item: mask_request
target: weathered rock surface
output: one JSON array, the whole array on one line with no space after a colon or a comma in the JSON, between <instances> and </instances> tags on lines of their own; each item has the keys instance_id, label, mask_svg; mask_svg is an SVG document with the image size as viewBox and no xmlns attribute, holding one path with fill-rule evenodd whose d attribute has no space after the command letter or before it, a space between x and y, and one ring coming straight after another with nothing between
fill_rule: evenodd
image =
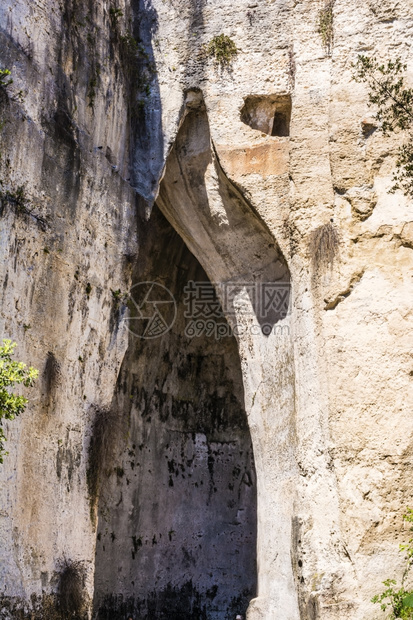
<instances>
[{"instance_id":1,"label":"weathered rock surface","mask_svg":"<svg viewBox=\"0 0 413 620\"><path fill-rule=\"evenodd\" d=\"M329 55L317 30L321 3L306 0L239 2L195 0L110 1L4 0L0 7L0 67L12 70L13 84L0 90L1 156L2 334L19 342L18 355L41 370L27 412L7 426L9 454L0 471L0 615L5 618L62 618L55 599L65 559L83 566L85 614L112 617L130 612L141 618L232 618L249 604L248 619L373 620L378 613L370 600L385 578L402 576L400 515L412 496L412 291L413 204L400 193L388 194L400 136L385 138L375 127L365 88L351 80L351 64L364 52L383 58L401 57L412 80L413 3L391 1L359 3L337 0L334 4L334 41ZM213 281L226 314L225 325L238 326L230 339L190 338L181 312L169 334L152 341L138 339L127 330L131 313L123 295L143 278L159 281L172 291L182 312L183 288L191 278ZM239 51L229 67L219 67L205 52L205 45L221 32L231 36ZM267 284L286 293L290 310L265 317L253 294ZM101 457L92 471L90 453ZM107 423L99 432L98 416Z\"/></svg>"}]
</instances>

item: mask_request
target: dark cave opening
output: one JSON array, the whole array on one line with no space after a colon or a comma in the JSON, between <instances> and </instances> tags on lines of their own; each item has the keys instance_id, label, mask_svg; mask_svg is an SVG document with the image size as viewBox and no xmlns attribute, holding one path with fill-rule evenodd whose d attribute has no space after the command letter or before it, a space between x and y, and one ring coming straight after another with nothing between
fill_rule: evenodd
<instances>
[{"instance_id":1,"label":"dark cave opening","mask_svg":"<svg viewBox=\"0 0 413 620\"><path fill-rule=\"evenodd\" d=\"M290 134L290 124L292 107L291 96L284 93L284 95L251 95L245 98L244 104L241 110L241 121L249 126L253 129L260 131L273 137L288 137Z\"/></svg>"},{"instance_id":2,"label":"dark cave opening","mask_svg":"<svg viewBox=\"0 0 413 620\"><path fill-rule=\"evenodd\" d=\"M130 334L129 347L120 372L113 408L118 419L115 457L106 469L99 501L96 558L94 616L100 619L167 620L233 620L238 613L244 616L249 602L256 594L256 480L252 446L243 399L243 388L237 344L217 306L207 306L218 311L214 320L219 329L206 329L212 318L188 316L188 282L201 283L211 304L211 284L199 263L156 206L150 220L141 229L141 249L134 275L134 283L156 283L156 287L145 284L138 304L132 305L130 329L140 337ZM176 312L164 312L169 297L162 289L170 292L176 304Z\"/></svg>"},{"instance_id":3,"label":"dark cave opening","mask_svg":"<svg viewBox=\"0 0 413 620\"><path fill-rule=\"evenodd\" d=\"M273 125L271 133L271 136L285 137L289 136L289 120L286 114L281 112L275 112L274 116Z\"/></svg>"}]
</instances>

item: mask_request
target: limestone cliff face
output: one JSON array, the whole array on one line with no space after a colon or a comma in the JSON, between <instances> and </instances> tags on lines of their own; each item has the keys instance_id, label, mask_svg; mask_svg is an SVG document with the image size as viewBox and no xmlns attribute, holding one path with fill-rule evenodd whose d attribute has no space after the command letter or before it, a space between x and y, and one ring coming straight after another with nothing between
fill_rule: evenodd
<instances>
[{"instance_id":1,"label":"limestone cliff face","mask_svg":"<svg viewBox=\"0 0 413 620\"><path fill-rule=\"evenodd\" d=\"M30 405L23 418L8 428L8 452L1 474L1 588L12 608L51 591L53 575L63 558L83 561L87 574L87 591L92 594L95 535L91 522L86 477L87 450L94 408L110 405L116 379L127 344L121 320L122 313L111 291L128 289L132 261L137 252L135 196L127 180L128 116L117 44L110 36L110 18L104 7L77 3L9 3L1 5L1 66L11 69L14 83L1 93L1 169L2 191L11 197L2 201L1 236L2 258L2 334L19 342L19 357L38 367L40 377ZM24 199L15 204L20 187Z\"/></svg>"},{"instance_id":2,"label":"limestone cliff face","mask_svg":"<svg viewBox=\"0 0 413 620\"><path fill-rule=\"evenodd\" d=\"M19 343L18 355L41 370L27 411L7 427L9 455L0 470L0 617L63 618L62 573L72 562L82 577L84 618L230 618L247 611L248 619L371 620L378 615L370 600L384 578L401 575L399 516L412 497L412 289L413 205L401 193L389 194L399 136L386 138L376 129L364 86L351 81L352 63L366 50L380 58L401 56L411 81L412 2L333 2L334 40L326 50L317 28L321 1L119 0L115 1L4 0L0 7L0 68L10 68L14 82L1 90L1 332ZM171 292L176 302L176 318L167 334L143 340L130 325L137 317L125 294L144 281L155 281ZM202 282L216 292L225 338L189 333L184 298L189 281ZM229 67L220 67L204 51L213 37L224 32L239 48ZM265 314L260 301L266 287L285 296L276 313Z\"/></svg>"}]
</instances>

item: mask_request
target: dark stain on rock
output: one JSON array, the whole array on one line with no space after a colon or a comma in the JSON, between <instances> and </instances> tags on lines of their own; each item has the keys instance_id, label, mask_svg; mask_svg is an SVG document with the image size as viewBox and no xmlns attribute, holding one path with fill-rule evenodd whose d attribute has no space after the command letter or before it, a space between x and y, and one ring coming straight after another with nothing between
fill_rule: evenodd
<instances>
[{"instance_id":1,"label":"dark stain on rock","mask_svg":"<svg viewBox=\"0 0 413 620\"><path fill-rule=\"evenodd\" d=\"M43 373L43 379L45 391L49 397L60 384L62 376L60 363L58 361L54 353L49 351L47 355L46 361Z\"/></svg>"}]
</instances>

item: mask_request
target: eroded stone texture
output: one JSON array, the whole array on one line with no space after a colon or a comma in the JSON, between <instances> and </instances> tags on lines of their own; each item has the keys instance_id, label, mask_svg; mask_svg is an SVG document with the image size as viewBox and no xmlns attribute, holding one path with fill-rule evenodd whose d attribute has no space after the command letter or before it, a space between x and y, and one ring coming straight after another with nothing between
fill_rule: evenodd
<instances>
[{"instance_id":1,"label":"eroded stone texture","mask_svg":"<svg viewBox=\"0 0 413 620\"><path fill-rule=\"evenodd\" d=\"M1 189L12 197L1 202L1 335L18 341L18 357L39 368L39 378L24 416L7 426L9 455L1 468L0 533L0 577L2 598L13 608L12 618L21 607L27 615L32 605L39 609L47 598L47 617L53 618L49 594L57 589L59 563L65 558L82 562L86 571L85 598L91 599L93 588L95 533L91 522L86 477L87 448L94 404L105 405L111 402L119 366L127 345L119 311L110 290L127 289L130 280L129 259L136 251L135 195L124 178L129 137L125 121L127 113L118 52L109 34L109 15L101 4L42 2L3 2L0 8L1 66L11 69L14 82L0 93L1 135ZM90 87L99 63L101 68L92 104ZM23 204L12 201L22 185Z\"/></svg>"}]
</instances>

